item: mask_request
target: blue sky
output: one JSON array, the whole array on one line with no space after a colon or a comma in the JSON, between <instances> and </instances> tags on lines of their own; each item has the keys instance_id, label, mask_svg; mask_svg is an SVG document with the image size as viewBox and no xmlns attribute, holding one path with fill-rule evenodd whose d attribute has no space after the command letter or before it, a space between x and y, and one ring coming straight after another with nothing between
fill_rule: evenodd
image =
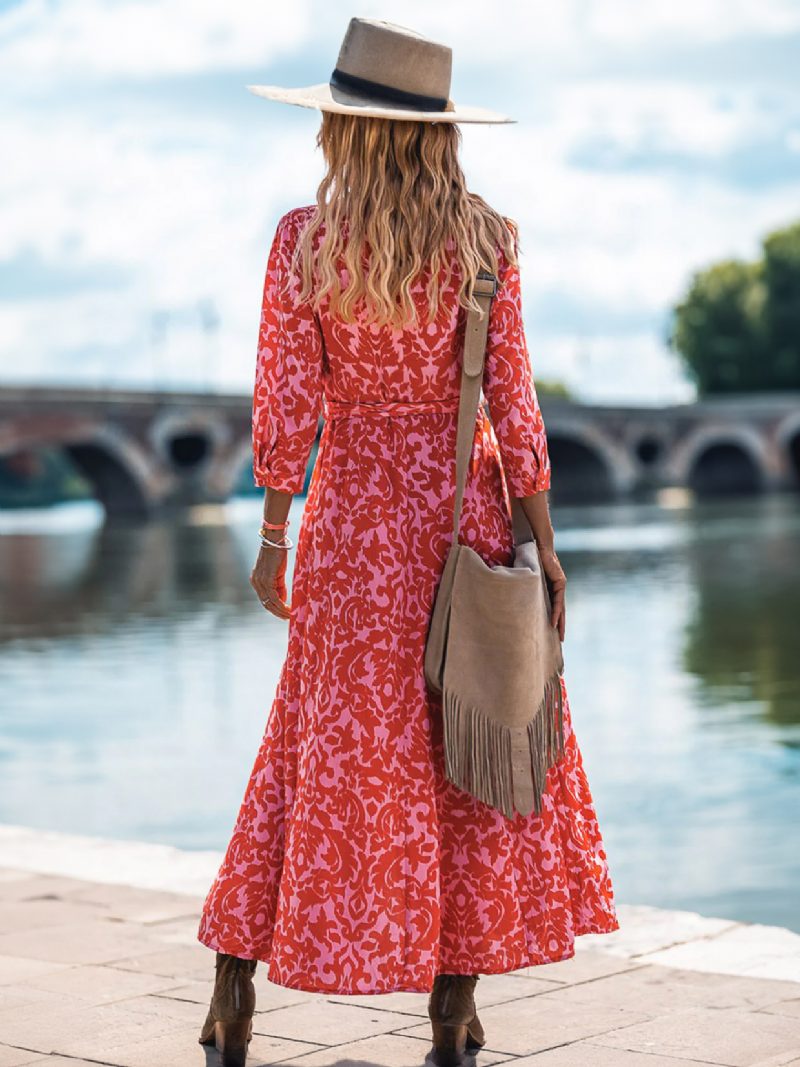
<instances>
[{"instance_id":1,"label":"blue sky","mask_svg":"<svg viewBox=\"0 0 800 1067\"><path fill-rule=\"evenodd\" d=\"M470 187L521 224L526 331L535 376L563 379L582 400L660 403L689 398L693 393L664 342L668 310L683 292L692 271L723 256L754 256L764 233L800 217L800 106L796 73L800 47L800 5L794 0L569 0L517 3L363 3L356 9L334 2L220 4L217 0L0 0L0 91L4 100L0 178L0 368L3 380L249 390L251 386L266 253L279 215L292 206L312 202L323 168L314 142L320 114L255 98L243 88L253 82L301 85L327 80L351 14L397 21L454 48L452 98L501 110L519 122L497 127L464 126L462 159Z\"/></svg>"}]
</instances>

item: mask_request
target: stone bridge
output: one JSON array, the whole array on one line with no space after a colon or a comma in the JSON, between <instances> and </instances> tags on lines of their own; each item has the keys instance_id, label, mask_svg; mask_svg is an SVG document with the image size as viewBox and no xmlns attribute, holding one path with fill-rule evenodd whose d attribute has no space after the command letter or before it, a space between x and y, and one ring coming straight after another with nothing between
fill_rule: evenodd
<instances>
[{"instance_id":1,"label":"stone bridge","mask_svg":"<svg viewBox=\"0 0 800 1067\"><path fill-rule=\"evenodd\" d=\"M61 387L0 387L0 462L20 471L42 448L63 450L90 484L108 513L145 517L196 503L225 501L240 485L251 462L250 427L251 397L243 395L81 389ZM553 465L553 502L587 500L634 495L668 487L682 487L701 495L800 488L800 393L796 394L746 396L664 407L585 405L545 396L540 397Z\"/></svg>"}]
</instances>

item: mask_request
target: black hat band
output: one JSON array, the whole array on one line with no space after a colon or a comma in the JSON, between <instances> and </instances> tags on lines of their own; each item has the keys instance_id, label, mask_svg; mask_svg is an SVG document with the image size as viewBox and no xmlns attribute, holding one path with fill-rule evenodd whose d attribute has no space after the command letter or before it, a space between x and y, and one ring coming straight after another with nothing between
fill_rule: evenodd
<instances>
[{"instance_id":1,"label":"black hat band","mask_svg":"<svg viewBox=\"0 0 800 1067\"><path fill-rule=\"evenodd\" d=\"M448 99L410 92L344 72L337 67L330 76L330 86L347 91L353 91L367 95L374 96L400 104L405 104L411 107L425 111L441 111L446 110Z\"/></svg>"}]
</instances>

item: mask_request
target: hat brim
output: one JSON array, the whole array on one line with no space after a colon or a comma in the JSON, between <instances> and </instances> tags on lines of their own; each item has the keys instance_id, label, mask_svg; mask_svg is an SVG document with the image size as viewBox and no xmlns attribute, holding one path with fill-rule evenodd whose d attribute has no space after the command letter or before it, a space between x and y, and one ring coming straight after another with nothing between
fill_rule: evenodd
<instances>
[{"instance_id":1,"label":"hat brim","mask_svg":"<svg viewBox=\"0 0 800 1067\"><path fill-rule=\"evenodd\" d=\"M393 106L384 100L341 90L326 82L310 86L294 88L266 85L248 85L247 89L255 95L279 102L326 111L372 117L417 121L461 123L513 123L518 120L482 107L466 105L455 105L451 111L426 111Z\"/></svg>"}]
</instances>

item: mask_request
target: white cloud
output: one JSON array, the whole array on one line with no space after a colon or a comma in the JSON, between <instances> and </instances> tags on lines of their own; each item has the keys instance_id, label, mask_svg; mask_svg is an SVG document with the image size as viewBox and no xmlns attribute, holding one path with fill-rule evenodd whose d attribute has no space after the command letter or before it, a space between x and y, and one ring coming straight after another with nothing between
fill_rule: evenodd
<instances>
[{"instance_id":1,"label":"white cloud","mask_svg":"<svg viewBox=\"0 0 800 1067\"><path fill-rule=\"evenodd\" d=\"M234 69L238 66L265 65L282 56L296 53L311 41L333 63L351 13L343 4L309 0L285 4L267 0L239 0L234 6L208 0L25 0L0 13L0 53L4 56L0 76L9 84L35 89L60 84L61 91L70 89L62 80L141 78ZM635 0L518 0L503 5L501 18L488 19L485 7L475 1L431 3L427 0L364 0L358 14L410 26L453 47L456 77L470 67L498 68L509 60L527 56L572 70L602 48L630 49L673 41L698 45L749 35L776 36L800 30L800 6L792 0L653 0L647 5Z\"/></svg>"},{"instance_id":2,"label":"white cloud","mask_svg":"<svg viewBox=\"0 0 800 1067\"><path fill-rule=\"evenodd\" d=\"M636 404L685 402L694 398L695 390L679 369L676 359L651 332L642 332L623 337L608 334L574 335L551 339L540 347L534 339L529 341L534 377L559 379L565 383L574 396L598 403L625 403ZM586 388L587 379L594 383L588 397Z\"/></svg>"},{"instance_id":3,"label":"white cloud","mask_svg":"<svg viewBox=\"0 0 800 1067\"><path fill-rule=\"evenodd\" d=\"M4 376L93 381L206 385L251 388L260 296L271 228L287 207L312 201L323 163L314 145L319 114L250 98L243 88L243 68L312 50L333 60L350 12L339 4L304 3L285 9L248 0L231 8L185 0L53 3L28 0L0 15L0 79L17 97L16 109L1 124L5 166L0 170L0 260L41 262L43 283L15 302L0 303L0 355ZM754 255L760 234L795 217L799 184L791 171L762 188L727 180L724 159L770 137L790 153L799 125L793 103L773 94L767 111L758 80L696 85L645 73L626 81L574 74L582 56L609 56L624 48L656 62L662 37L679 31L696 43L748 33L763 42L800 26L800 8L779 2L726 4L704 1L634 7L626 1L506 4L502 19L485 20L485 9L474 3L427 5L367 4L360 14L400 22L453 45L463 99L480 104L489 69L522 88L518 125L462 129L468 185L521 223L529 343L537 370L547 377L563 376L584 397L684 397L687 390L656 328L680 293L691 270L723 255ZM242 109L190 107L161 82L154 101L153 78L191 74L195 88L220 73L241 91ZM198 303L212 299L221 320L217 337L203 334ZM65 294L52 279L84 280ZM118 80L129 79L124 99L118 95ZM167 314L160 334L152 316ZM305 73L284 80L302 85Z\"/></svg>"},{"instance_id":4,"label":"white cloud","mask_svg":"<svg viewBox=\"0 0 800 1067\"><path fill-rule=\"evenodd\" d=\"M21 248L33 247L44 262L69 274L114 264L129 280L120 291L91 291L63 299L56 293L18 303L15 330L4 333L4 373L12 376L51 373L61 380L80 371L57 359L60 350L109 352L108 376L120 382L152 377L153 360L159 361L165 375L192 384L197 349L206 346L196 309L199 300L212 299L221 318L222 357L214 362L217 385L245 387L251 376L263 274L277 204L285 197L286 182L303 184L319 164L310 146L313 139L299 132L282 135L280 166L272 142L256 138L242 145L240 137L217 122L198 120L193 128L176 131L167 119L163 123L126 122L99 130L84 116L70 116L65 120L54 114L32 129L22 120L4 126L5 141L16 146L10 182L14 187L13 208L4 212L2 254L9 259ZM153 315L165 309L170 314L165 339L158 351L150 343ZM128 354L122 366L112 355L121 349ZM164 151L156 147L168 143L173 133L176 147Z\"/></svg>"},{"instance_id":5,"label":"white cloud","mask_svg":"<svg viewBox=\"0 0 800 1067\"><path fill-rule=\"evenodd\" d=\"M600 40L628 46L672 38L695 43L714 42L751 33L777 35L800 29L800 10L793 0L678 0L653 0L645 5L636 0L596 0L585 6L588 33Z\"/></svg>"},{"instance_id":6,"label":"white cloud","mask_svg":"<svg viewBox=\"0 0 800 1067\"><path fill-rule=\"evenodd\" d=\"M89 79L145 78L163 75L189 74L270 62L284 51L299 47L311 31L311 12L307 0L282 5L265 0L240 0L233 6L210 0L125 0L113 3L103 0L74 0L51 3L46 0L26 0L0 15L0 48L3 58L3 79L11 84L18 79L35 89L34 79L51 84L61 82L61 90L70 88L61 81L68 78Z\"/></svg>"},{"instance_id":7,"label":"white cloud","mask_svg":"<svg viewBox=\"0 0 800 1067\"><path fill-rule=\"evenodd\" d=\"M454 65L480 64L493 67L511 57L549 57L554 65L574 67L575 59L587 60L595 50L612 47L622 49L665 44L668 40L698 45L751 35L776 36L800 30L800 6L793 0L652 0L644 5L640 0L509 0L499 8L490 10L478 3L441 2L433 5L427 0L370 0L361 4L359 15L397 22L450 45L454 51ZM327 36L334 31L343 34L347 19L340 4L318 5L314 20Z\"/></svg>"},{"instance_id":8,"label":"white cloud","mask_svg":"<svg viewBox=\"0 0 800 1067\"><path fill-rule=\"evenodd\" d=\"M633 92L629 83L606 80L564 87L559 94L554 118L565 149L603 139L621 149L666 153L684 153L712 159L751 141L754 136L762 136L786 117L783 113L764 109L749 87L738 87L721 92L717 86L684 85L670 81L654 80L646 84L639 84Z\"/></svg>"}]
</instances>

